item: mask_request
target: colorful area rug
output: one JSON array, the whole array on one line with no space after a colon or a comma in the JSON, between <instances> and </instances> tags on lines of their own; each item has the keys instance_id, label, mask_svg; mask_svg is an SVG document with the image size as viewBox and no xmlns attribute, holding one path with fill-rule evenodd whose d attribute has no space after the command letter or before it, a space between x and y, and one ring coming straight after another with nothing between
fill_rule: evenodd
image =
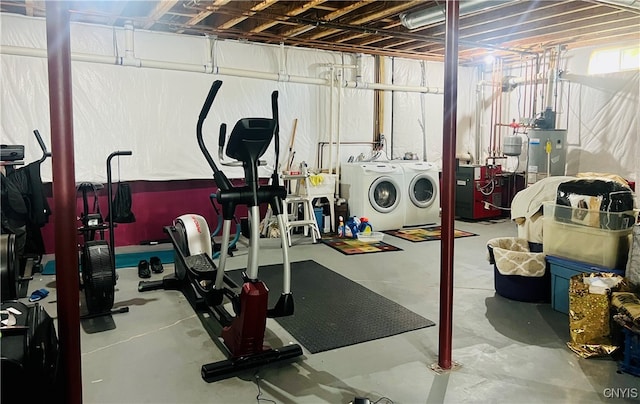
<instances>
[{"instance_id":1,"label":"colorful area rug","mask_svg":"<svg viewBox=\"0 0 640 404\"><path fill-rule=\"evenodd\" d=\"M441 240L441 226L429 226L431 227L416 228L384 231L384 233L407 240L413 242L419 242L435 240ZM477 234L456 229L454 231L454 237L457 238L477 236Z\"/></svg>"},{"instance_id":2,"label":"colorful area rug","mask_svg":"<svg viewBox=\"0 0 640 404\"><path fill-rule=\"evenodd\" d=\"M373 242L363 242L356 239L344 238L337 238L323 239L325 238L319 240L330 247L346 255L351 255L382 252L395 251L402 251L402 249L381 241Z\"/></svg>"}]
</instances>

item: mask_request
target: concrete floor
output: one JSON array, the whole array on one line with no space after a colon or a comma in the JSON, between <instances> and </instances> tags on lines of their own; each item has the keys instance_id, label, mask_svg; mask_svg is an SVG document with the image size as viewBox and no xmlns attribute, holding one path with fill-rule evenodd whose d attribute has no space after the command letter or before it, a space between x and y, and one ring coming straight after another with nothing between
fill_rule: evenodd
<instances>
[{"instance_id":1,"label":"concrete floor","mask_svg":"<svg viewBox=\"0 0 640 404\"><path fill-rule=\"evenodd\" d=\"M308 239L299 240L290 250L291 261L311 259L436 322L436 326L317 354L306 353L295 362L267 367L240 376L209 384L200 378L200 365L224 359L223 355L207 334L185 298L178 292L166 291L137 293L137 268L120 269L116 297L116 307L128 305L131 312L84 324L81 333L84 402L91 403L257 403L257 397L279 403L348 403L358 395L380 403L483 403L622 402L626 399L609 399L611 388L637 389L628 402L638 402L639 378L617 372L617 363L610 359L580 359L565 346L569 336L567 315L553 311L549 304L534 304L511 301L494 294L493 267L486 261L486 243L490 238L516 235L515 225L506 220L480 222L456 222L456 228L477 233L477 237L460 238L455 241L455 266L453 360L461 365L458 369L440 374L429 368L438 362L440 258L440 243L436 241L416 243L385 235L385 240L405 251L355 256L345 256L322 244L311 245ZM44 286L52 292L42 303L48 312L56 316L55 276L38 276L30 286L30 291ZM268 320L267 342L274 346L295 342L274 320ZM260 259L264 265L280 262L280 252L276 240L263 238ZM229 269L244 267L247 249L242 248L231 260ZM152 278L160 278L173 268L165 263L165 273Z\"/></svg>"}]
</instances>

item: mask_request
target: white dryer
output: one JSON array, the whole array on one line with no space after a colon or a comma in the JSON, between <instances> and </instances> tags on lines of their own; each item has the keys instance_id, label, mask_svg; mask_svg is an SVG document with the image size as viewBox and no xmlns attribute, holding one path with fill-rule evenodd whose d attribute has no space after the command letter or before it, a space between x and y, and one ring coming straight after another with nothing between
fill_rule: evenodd
<instances>
[{"instance_id":1,"label":"white dryer","mask_svg":"<svg viewBox=\"0 0 640 404\"><path fill-rule=\"evenodd\" d=\"M422 161L408 160L402 160L399 164L402 168L404 172L405 213L404 226L415 226L438 223L440 222L440 186L439 171L438 167L434 164Z\"/></svg>"},{"instance_id":2,"label":"white dryer","mask_svg":"<svg viewBox=\"0 0 640 404\"><path fill-rule=\"evenodd\" d=\"M340 185L341 197L346 198L348 202L349 216L367 217L374 231L395 230L403 227L405 214L403 197L404 174L403 169L397 164L385 162L359 162L341 164L341 176Z\"/></svg>"}]
</instances>

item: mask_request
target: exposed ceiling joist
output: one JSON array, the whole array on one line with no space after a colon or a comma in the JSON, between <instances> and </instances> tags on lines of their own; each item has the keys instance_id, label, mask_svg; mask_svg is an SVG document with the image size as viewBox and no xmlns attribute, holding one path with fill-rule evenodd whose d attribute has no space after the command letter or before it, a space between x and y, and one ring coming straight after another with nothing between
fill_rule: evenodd
<instances>
[{"instance_id":1,"label":"exposed ceiling joist","mask_svg":"<svg viewBox=\"0 0 640 404\"><path fill-rule=\"evenodd\" d=\"M430 25L410 30L401 25L400 13L425 12L434 15L440 13L445 0L416 0L398 1L366 0L344 1L322 0L289 1L281 0L244 1L222 0L189 0L137 1L116 0L112 1L73 1L72 21L119 26L130 20L138 28L189 35L215 35L221 39L237 39L267 43L283 43L287 45L347 52L428 60L444 60L444 19L431 21ZM609 46L616 43L640 43L640 0L503 0L491 8L462 13L460 17L459 40L460 63L477 63L489 51L506 61L517 61L528 54L541 52L547 47L560 45L570 47L602 44ZM0 0L1 12L43 17L45 12L45 2L32 0Z\"/></svg>"}]
</instances>

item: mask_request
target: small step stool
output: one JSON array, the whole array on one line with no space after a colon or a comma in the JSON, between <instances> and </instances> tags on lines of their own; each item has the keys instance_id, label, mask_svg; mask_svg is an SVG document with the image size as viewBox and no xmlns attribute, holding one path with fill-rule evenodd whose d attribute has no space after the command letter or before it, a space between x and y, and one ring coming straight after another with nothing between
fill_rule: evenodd
<instances>
[{"instance_id":1,"label":"small step stool","mask_svg":"<svg viewBox=\"0 0 640 404\"><path fill-rule=\"evenodd\" d=\"M322 237L316 220L312 203L315 198L314 196L300 194L300 189L299 184L304 181L308 190L309 174L305 166L303 165L299 174L282 174L283 181L295 181L295 185L291 188L293 192L286 197L283 201L284 222L285 228L282 233L286 239L289 246L292 246L292 229L299 227L304 227L304 235L311 234L313 244ZM302 205L303 211L303 218L298 221L297 215L300 205ZM294 217L293 221L289 215Z\"/></svg>"}]
</instances>

